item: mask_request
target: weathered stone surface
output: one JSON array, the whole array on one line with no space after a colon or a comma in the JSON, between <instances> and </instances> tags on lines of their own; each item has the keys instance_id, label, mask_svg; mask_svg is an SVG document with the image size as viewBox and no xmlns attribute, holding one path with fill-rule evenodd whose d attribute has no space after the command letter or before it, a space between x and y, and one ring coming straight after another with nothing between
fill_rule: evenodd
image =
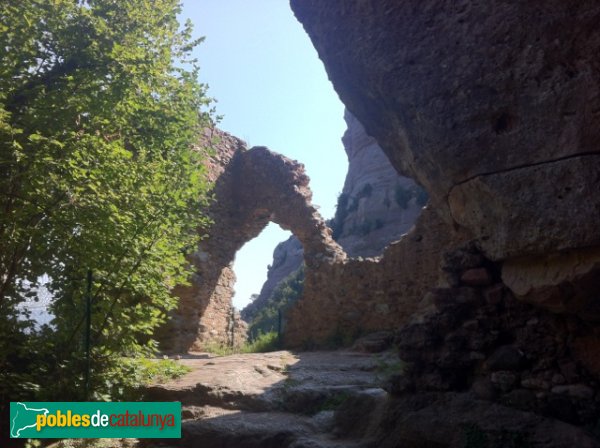
<instances>
[{"instance_id":1,"label":"weathered stone surface","mask_svg":"<svg viewBox=\"0 0 600 448\"><path fill-rule=\"evenodd\" d=\"M475 4L465 1L456 2L375 0L361 1L291 0L292 8L311 38L342 101L377 140L396 168L420 181L447 219L469 228L489 258L496 260L521 255L600 245L600 196L594 193L599 180L600 104L600 74L596 56L600 52L599 5L595 0L506 3L497 1Z\"/></svg>"},{"instance_id":2,"label":"weathered stone surface","mask_svg":"<svg viewBox=\"0 0 600 448\"><path fill-rule=\"evenodd\" d=\"M263 354L247 354L218 357L196 354L177 361L192 368L192 372L177 380L151 386L146 389L146 399L157 401L182 401L182 438L177 445L182 447L233 448L243 447L252 448L319 448L374 447L372 428L377 426L381 415L377 412L367 415L356 410L375 410L388 402L387 393L378 387L381 380L377 369L385 359L394 357L388 353L386 357L350 352L319 352L294 354L284 351ZM145 447L161 446L155 440L140 442Z\"/></svg>"},{"instance_id":3,"label":"weathered stone surface","mask_svg":"<svg viewBox=\"0 0 600 448\"><path fill-rule=\"evenodd\" d=\"M579 335L571 340L570 347L574 353L576 358L589 370L593 372L597 372L600 377L600 350L597 349L600 347L600 329L596 326L592 331L588 330L586 334Z\"/></svg>"},{"instance_id":4,"label":"weathered stone surface","mask_svg":"<svg viewBox=\"0 0 600 448\"><path fill-rule=\"evenodd\" d=\"M342 246L348 255L353 256L371 257L381 255L386 246L408 232L415 222L427 200L427 195L412 179L399 175L375 140L367 134L363 126L350 112L346 111L344 117L348 127L342 139L348 159L348 170L341 195L338 201L336 216L332 225L335 230L336 241Z\"/></svg>"},{"instance_id":5,"label":"weathered stone surface","mask_svg":"<svg viewBox=\"0 0 600 448\"><path fill-rule=\"evenodd\" d=\"M473 382L471 389L476 396L480 399L484 400L493 401L497 396L496 391L490 379L486 378L482 378Z\"/></svg>"},{"instance_id":6,"label":"weathered stone surface","mask_svg":"<svg viewBox=\"0 0 600 448\"><path fill-rule=\"evenodd\" d=\"M181 352L201 349L207 344L233 345L243 342L245 327L235 315L231 305L235 277L230 267L237 251L248 241L255 237L272 221L293 232L302 243L306 265L313 269L345 259L345 252L331 239L331 232L311 202L312 194L308 186L309 180L302 165L283 156L271 152L263 147L255 147L247 151L243 142L221 132L215 158L210 161L208 170L215 179L214 194L215 200L208 212L214 223L207 229L201 229L207 236L201 243L198 251L191 260L197 270L190 287L177 287L176 292L180 298L179 308L173 315L169 324L159 336L163 350Z\"/></svg>"},{"instance_id":7,"label":"weathered stone surface","mask_svg":"<svg viewBox=\"0 0 600 448\"><path fill-rule=\"evenodd\" d=\"M397 328L415 319L432 305L431 296L426 292L437 285L448 285L441 269L443 255L445 250L464 241L465 235L452 229L433 211L426 206L412 230L398 241L391 244L380 258L356 258L321 266L318 270L309 268L305 272L304 295L288 313L285 340L288 345L298 347L335 342L351 341L358 333ZM470 300L467 293L462 299Z\"/></svg>"},{"instance_id":8,"label":"weathered stone surface","mask_svg":"<svg viewBox=\"0 0 600 448\"><path fill-rule=\"evenodd\" d=\"M595 398L600 377L598 358L593 353L598 341L595 327L576 317L555 314L517 299L500 283L489 287L437 288L430 293L435 308L423 314L419 320L403 327L396 333L396 343L401 359L409 363L404 377L392 379L389 391L403 396L412 391L455 391L472 390L478 397L508 406L579 425L594 424L600 411L600 404ZM485 291L496 290L500 284L504 292L490 302ZM445 260L457 260L453 256Z\"/></svg>"},{"instance_id":9,"label":"weathered stone surface","mask_svg":"<svg viewBox=\"0 0 600 448\"><path fill-rule=\"evenodd\" d=\"M460 224L474 231L478 239L478 243L489 258L496 260L531 254L542 254L555 251L600 245L600 202L597 198L600 184L600 154L575 156L557 161L550 161L503 172L481 175L457 185L451 189L448 199L453 218Z\"/></svg>"},{"instance_id":10,"label":"weathered stone surface","mask_svg":"<svg viewBox=\"0 0 600 448\"><path fill-rule=\"evenodd\" d=\"M584 430L563 422L550 418L544 418L530 412L519 411L502 405L474 399L470 394L447 393L443 394L420 394L402 397L390 402L380 429L381 436L377 443L377 448L415 447L458 448L479 446L494 448L513 448L529 446L552 448L560 448L571 446L598 448L600 444Z\"/></svg>"},{"instance_id":11,"label":"weathered stone surface","mask_svg":"<svg viewBox=\"0 0 600 448\"><path fill-rule=\"evenodd\" d=\"M577 314L587 320L600 321L600 299L597 292L600 288L600 249L596 248L574 250L537 257L526 257L509 260L504 263L502 269L502 278L504 282L519 298L543 307L553 312Z\"/></svg>"},{"instance_id":12,"label":"weathered stone surface","mask_svg":"<svg viewBox=\"0 0 600 448\"><path fill-rule=\"evenodd\" d=\"M427 199L426 193L409 178L399 175L375 140L366 133L363 126L347 111L344 117L348 126L342 140L348 159L349 166L342 192L338 200L336 216L330 223L334 231L333 237L350 257L368 257L381 255L386 246L397 240L413 226ZM268 271L268 277L257 299L242 311L243 318L250 323L257 310L266 305L275 287L280 282L298 269L303 261L302 244L293 236L276 247L273 254L273 262Z\"/></svg>"},{"instance_id":13,"label":"weathered stone surface","mask_svg":"<svg viewBox=\"0 0 600 448\"><path fill-rule=\"evenodd\" d=\"M181 401L183 406L182 438L176 446L191 447L201 445L210 448L242 447L253 448L275 447L279 448L420 447L427 446L460 448L480 445L493 448L515 448L525 446L560 448L571 446L594 448L600 446L587 432L568 423L527 411L537 400L533 392L517 388L502 397L509 404L491 403L497 395L488 383L489 401L478 400L470 393L428 393L418 392L393 398L379 388L381 357L349 352L333 352L293 353L283 351L264 354L248 354L214 358L198 354L179 361L194 370L180 379L148 387L146 399ZM555 398L569 404L569 395L589 397L589 391L581 384L559 391ZM136 446L149 448L165 445L157 441L141 439ZM383 361L396 359L388 353Z\"/></svg>"},{"instance_id":14,"label":"weathered stone surface","mask_svg":"<svg viewBox=\"0 0 600 448\"><path fill-rule=\"evenodd\" d=\"M595 391L590 387L584 384L576 384L572 385L559 385L552 388L552 393L559 394L565 394L570 396L574 398L585 399L589 399L594 397Z\"/></svg>"},{"instance_id":15,"label":"weathered stone surface","mask_svg":"<svg viewBox=\"0 0 600 448\"><path fill-rule=\"evenodd\" d=\"M383 352L391 347L394 337L393 331L380 331L378 332L372 333L358 339L353 345L352 349L360 352L373 353Z\"/></svg>"},{"instance_id":16,"label":"weathered stone surface","mask_svg":"<svg viewBox=\"0 0 600 448\"><path fill-rule=\"evenodd\" d=\"M519 370L523 362L523 354L516 347L509 345L498 347L498 349L486 360L486 366L490 371L505 370L512 371Z\"/></svg>"},{"instance_id":17,"label":"weathered stone surface","mask_svg":"<svg viewBox=\"0 0 600 448\"><path fill-rule=\"evenodd\" d=\"M471 286L486 286L492 284L492 277L487 269L483 268L473 268L467 270L462 274L460 279L462 283Z\"/></svg>"}]
</instances>

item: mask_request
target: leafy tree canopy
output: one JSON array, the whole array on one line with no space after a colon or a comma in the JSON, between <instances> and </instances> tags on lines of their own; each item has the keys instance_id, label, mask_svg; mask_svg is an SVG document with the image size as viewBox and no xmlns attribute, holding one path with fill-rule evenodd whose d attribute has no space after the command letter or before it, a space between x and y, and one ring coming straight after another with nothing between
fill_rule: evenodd
<instances>
[{"instance_id":1,"label":"leafy tree canopy","mask_svg":"<svg viewBox=\"0 0 600 448\"><path fill-rule=\"evenodd\" d=\"M197 245L197 227L207 222L202 212L207 200L207 185L201 163L204 149L192 147L202 129L211 123L206 87L197 82L198 68L190 54L200 40L192 40L190 23L181 26L176 18L181 9L178 0L3 0L0 10L0 219L0 385L0 395L17 393L27 382L38 398L80 398L82 340L87 269L93 270L92 305L92 336L95 389L109 391L111 382L102 373L114 369L120 356L151 352L154 346L150 335L176 302L170 291L174 285L184 283L189 275L184 257ZM52 307L54 326L34 332L28 322L16 318L16 304L24 300L44 273L50 278L49 288L55 299ZM45 388L42 377L53 383Z\"/></svg>"}]
</instances>

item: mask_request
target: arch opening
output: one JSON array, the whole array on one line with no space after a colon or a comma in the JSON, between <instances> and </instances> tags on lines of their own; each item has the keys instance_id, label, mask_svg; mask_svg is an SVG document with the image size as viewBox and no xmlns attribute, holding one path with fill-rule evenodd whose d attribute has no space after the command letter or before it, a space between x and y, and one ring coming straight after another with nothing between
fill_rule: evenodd
<instances>
[{"instance_id":1,"label":"arch opening","mask_svg":"<svg viewBox=\"0 0 600 448\"><path fill-rule=\"evenodd\" d=\"M180 298L179 308L172 316L166 331L158 337L163 350L173 352L198 351L211 344L236 345L245 340L246 325L234 311L232 304L235 276L232 267L236 255L245 244L255 238L272 222L289 231L303 244L305 265L317 269L323 263L339 261L346 258L345 253L332 237L332 232L311 202L312 194L308 185L309 181L302 164L270 151L264 147L255 147L249 150L241 147L231 153L220 166L220 171L215 177L214 194L215 200L209 211L214 224L204 231L207 235L190 261L196 267L191 286L178 287L175 292Z\"/></svg>"},{"instance_id":2,"label":"arch opening","mask_svg":"<svg viewBox=\"0 0 600 448\"><path fill-rule=\"evenodd\" d=\"M270 222L258 236L244 244L240 250L236 253L232 268L235 275L235 281L232 302L233 306L238 310L242 310L253 301L250 296L258 296L265 283L268 279L268 271L271 266L272 259L274 251L281 241L287 240L292 234L291 232L283 229L275 223ZM290 260L282 260L283 263Z\"/></svg>"}]
</instances>

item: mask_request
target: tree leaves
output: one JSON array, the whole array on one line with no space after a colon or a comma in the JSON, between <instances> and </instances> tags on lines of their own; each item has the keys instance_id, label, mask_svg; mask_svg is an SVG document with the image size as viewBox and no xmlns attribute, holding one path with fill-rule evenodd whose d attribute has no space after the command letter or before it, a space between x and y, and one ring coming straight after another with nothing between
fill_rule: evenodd
<instances>
[{"instance_id":1,"label":"tree leaves","mask_svg":"<svg viewBox=\"0 0 600 448\"><path fill-rule=\"evenodd\" d=\"M203 176L202 151L190 149L202 127L210 125L206 87L197 82L198 67L190 59L190 52L199 41L191 41L191 26L187 24L181 29L176 17L180 7L176 0L130 0L122 3L109 0L68 1L64 0L10 0L0 11L0 23L12 23L11 27L0 26L0 51L3 61L0 72L0 301L14 305L4 307L3 320L12 321L11 310L23 297L25 285L47 273L54 296L54 330L46 329L46 351L38 357L52 363L44 369L78 369L79 335L82 329L84 280L87 269L94 271L92 329L98 384L102 384L101 372L122 354L146 353L154 345L149 338L168 310L177 305L170 288L187 281L189 273L184 254L197 244L196 228L207 221L203 214L209 186ZM54 388L70 391L79 379L71 375ZM0 350L0 361L9 354Z\"/></svg>"}]
</instances>

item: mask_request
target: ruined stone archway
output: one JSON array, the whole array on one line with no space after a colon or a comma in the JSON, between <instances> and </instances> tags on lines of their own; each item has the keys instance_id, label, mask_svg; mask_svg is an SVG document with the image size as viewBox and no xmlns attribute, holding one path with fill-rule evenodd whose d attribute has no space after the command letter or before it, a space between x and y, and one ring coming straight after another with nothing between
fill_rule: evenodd
<instances>
[{"instance_id":1,"label":"ruined stone archway","mask_svg":"<svg viewBox=\"0 0 600 448\"><path fill-rule=\"evenodd\" d=\"M235 344L241 340L244 332L243 324L234 316L231 301L235 279L231 265L238 250L247 242L259 235L270 221L291 232L303 243L305 263L310 268L317 268L323 263L331 263L344 260L346 255L331 236L331 231L311 202L312 194L308 185L309 181L302 164L270 151L264 147L255 147L247 151L242 142L227 135L222 135L218 151L208 168L213 176L215 201L208 212L214 224L206 230L207 235L192 258L196 271L190 287L178 287L176 293L180 298L180 304L166 328L159 337L164 350L180 352L202 348L207 344Z\"/></svg>"}]
</instances>

